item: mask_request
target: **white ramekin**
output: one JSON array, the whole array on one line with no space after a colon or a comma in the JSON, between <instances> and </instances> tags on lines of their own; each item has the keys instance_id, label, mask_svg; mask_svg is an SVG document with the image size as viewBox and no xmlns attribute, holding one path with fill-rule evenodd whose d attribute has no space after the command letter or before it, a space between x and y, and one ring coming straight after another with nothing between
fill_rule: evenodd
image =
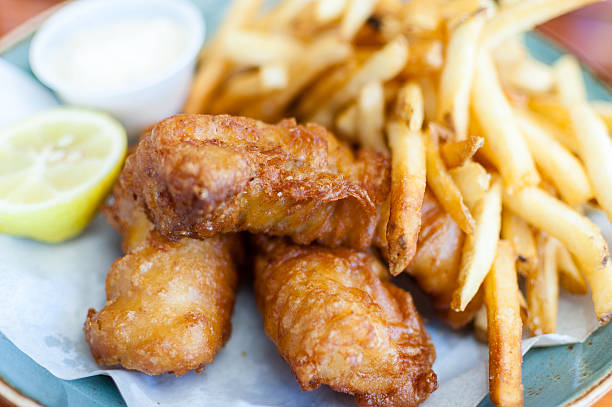
<instances>
[{"instance_id":1,"label":"white ramekin","mask_svg":"<svg viewBox=\"0 0 612 407\"><path fill-rule=\"evenodd\" d=\"M188 0L81 0L69 4L61 9L47 20L32 40L29 57L31 69L38 79L56 93L60 100L67 104L90 107L104 110L122 122L131 136L136 136L145 128L164 118L180 111L187 97L197 55L204 40L204 22L199 10ZM114 91L93 91L82 89L57 75L51 66L51 52L58 43L80 29L88 25L128 18L132 15L139 18L164 16L174 19L188 32L188 43L180 56L167 69L146 82ZM109 63L121 63L121 61L109 61Z\"/></svg>"}]
</instances>

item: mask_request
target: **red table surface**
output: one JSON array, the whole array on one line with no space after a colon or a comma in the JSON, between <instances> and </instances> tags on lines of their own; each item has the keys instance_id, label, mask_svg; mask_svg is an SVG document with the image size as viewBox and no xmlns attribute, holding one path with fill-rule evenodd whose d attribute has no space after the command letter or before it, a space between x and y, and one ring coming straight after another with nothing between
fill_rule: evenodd
<instances>
[{"instance_id":1,"label":"red table surface","mask_svg":"<svg viewBox=\"0 0 612 407\"><path fill-rule=\"evenodd\" d=\"M612 0L602 2L591 5L548 22L539 28L544 34L576 55L588 66L594 71L599 78L605 81L612 87L612 21ZM62 0L0 0L0 37L30 18L51 6L60 2ZM595 403L593 407L612 407L612 391Z\"/></svg>"}]
</instances>

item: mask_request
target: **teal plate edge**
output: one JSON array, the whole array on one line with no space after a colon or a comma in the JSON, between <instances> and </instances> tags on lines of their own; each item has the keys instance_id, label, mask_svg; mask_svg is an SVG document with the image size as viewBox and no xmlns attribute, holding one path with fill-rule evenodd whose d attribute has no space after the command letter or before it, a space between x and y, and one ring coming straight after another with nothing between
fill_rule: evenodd
<instances>
[{"instance_id":1,"label":"teal plate edge","mask_svg":"<svg viewBox=\"0 0 612 407\"><path fill-rule=\"evenodd\" d=\"M612 340L612 324L597 330L584 343L533 349L524 356L523 371L525 407L587 406L612 387L612 353L610 347ZM106 376L97 376L69 381L58 379L23 353L0 332L0 378L23 394L49 407L106 407L126 406L112 380ZM527 33L524 39L533 56L548 64L553 63L563 52L556 46L536 33ZM29 38L12 47L0 56L4 59L31 74L28 62ZM583 73L590 99L612 100L610 92L603 83L585 69ZM205 14L207 26L214 31L225 10L213 1L201 0L195 2ZM487 396L477 407L495 407Z\"/></svg>"}]
</instances>

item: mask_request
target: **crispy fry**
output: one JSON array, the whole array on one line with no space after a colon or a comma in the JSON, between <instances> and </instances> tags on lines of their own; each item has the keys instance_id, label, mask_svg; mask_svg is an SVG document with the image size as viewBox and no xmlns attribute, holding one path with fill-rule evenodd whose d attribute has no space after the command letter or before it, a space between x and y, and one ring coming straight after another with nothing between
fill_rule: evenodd
<instances>
[{"instance_id":1,"label":"crispy fry","mask_svg":"<svg viewBox=\"0 0 612 407\"><path fill-rule=\"evenodd\" d=\"M444 57L443 53L444 45L438 38L426 38L410 43L410 53L408 61L403 69L402 74L409 76L420 75L438 72L442 66L444 61Z\"/></svg>"},{"instance_id":2,"label":"crispy fry","mask_svg":"<svg viewBox=\"0 0 612 407\"><path fill-rule=\"evenodd\" d=\"M519 191L512 192L504 190L504 204L511 210L539 229L561 241L573 255L589 284L592 291L595 312L601 324L606 324L612 315L612 264L609 257L609 249L597 226L587 218L560 201L538 188L534 187L527 187Z\"/></svg>"},{"instance_id":3,"label":"crispy fry","mask_svg":"<svg viewBox=\"0 0 612 407\"><path fill-rule=\"evenodd\" d=\"M336 117L334 124L338 134L342 138L351 141L355 142L358 140L356 135L357 131L357 107L354 103L349 105L339 113Z\"/></svg>"},{"instance_id":4,"label":"crispy fry","mask_svg":"<svg viewBox=\"0 0 612 407\"><path fill-rule=\"evenodd\" d=\"M591 107L606 125L609 131L612 131L612 102L608 101L600 100L592 101L590 104Z\"/></svg>"},{"instance_id":5,"label":"crispy fry","mask_svg":"<svg viewBox=\"0 0 612 407\"><path fill-rule=\"evenodd\" d=\"M382 84L378 81L373 81L365 85L361 90L357 102L357 119L359 123L357 127L357 133L361 145L371 147L378 151L384 152L388 152L383 133L383 129L385 116L384 95Z\"/></svg>"},{"instance_id":6,"label":"crispy fry","mask_svg":"<svg viewBox=\"0 0 612 407\"><path fill-rule=\"evenodd\" d=\"M484 305L476 312L474 319L474 331L476 339L484 343L488 343L488 338L487 315L486 308Z\"/></svg>"},{"instance_id":7,"label":"crispy fry","mask_svg":"<svg viewBox=\"0 0 612 407\"><path fill-rule=\"evenodd\" d=\"M501 226L501 183L498 179L475 207L474 214L476 225L473 233L467 235L464 243L458 281L458 287L454 293L451 305L453 309L460 311L464 309L476 293L481 285L493 263Z\"/></svg>"},{"instance_id":8,"label":"crispy fry","mask_svg":"<svg viewBox=\"0 0 612 407\"><path fill-rule=\"evenodd\" d=\"M582 204L593 197L590 182L580 161L551 135L547 131L547 127L540 125L529 112L516 109L514 112L515 118L519 126L536 163L546 177L550 179L564 200L571 205Z\"/></svg>"},{"instance_id":9,"label":"crispy fry","mask_svg":"<svg viewBox=\"0 0 612 407\"><path fill-rule=\"evenodd\" d=\"M226 34L222 40L221 45L223 54L233 62L248 66L255 66L282 61L290 61L304 56L304 46L298 41L286 35L243 30L239 30L234 30Z\"/></svg>"},{"instance_id":10,"label":"crispy fry","mask_svg":"<svg viewBox=\"0 0 612 407\"><path fill-rule=\"evenodd\" d=\"M458 167L462 165L467 161L474 156L474 155L484 144L484 138L477 135L470 134L468 137L460 141L450 141L441 145L440 150L442 156L447 167L450 168Z\"/></svg>"},{"instance_id":11,"label":"crispy fry","mask_svg":"<svg viewBox=\"0 0 612 407\"><path fill-rule=\"evenodd\" d=\"M517 270L521 275L526 276L531 268L536 267L537 261L537 252L535 239L532 230L526 221L508 210L504 209L502 215L502 226L501 233L502 239L509 241L513 246L517 259Z\"/></svg>"},{"instance_id":12,"label":"crispy fry","mask_svg":"<svg viewBox=\"0 0 612 407\"><path fill-rule=\"evenodd\" d=\"M419 85L414 82L409 82L409 83L401 87L398 92L395 110L396 115L407 124L410 131L415 132L421 130L424 120L424 101L422 91Z\"/></svg>"},{"instance_id":13,"label":"crispy fry","mask_svg":"<svg viewBox=\"0 0 612 407\"><path fill-rule=\"evenodd\" d=\"M288 84L288 75L287 68L284 64L278 63L271 63L261 66L259 73L259 77L262 84L263 89L267 91L281 89L285 88Z\"/></svg>"},{"instance_id":14,"label":"crispy fry","mask_svg":"<svg viewBox=\"0 0 612 407\"><path fill-rule=\"evenodd\" d=\"M506 66L500 66L500 74L502 81L522 91L530 93L542 93L550 91L552 89L554 81L552 69L547 65L531 57L528 54L519 60Z\"/></svg>"},{"instance_id":15,"label":"crispy fry","mask_svg":"<svg viewBox=\"0 0 612 407\"><path fill-rule=\"evenodd\" d=\"M403 120L391 121L387 123L387 132L392 154L392 165L390 207L390 213L386 232L391 275L396 275L402 272L409 264L416 252L417 244L421 223L421 208L424 196L426 183L426 168L425 147L420 129L423 121L422 97L418 85L411 83L400 90L402 97L397 103L404 107L398 109Z\"/></svg>"},{"instance_id":16,"label":"crispy fry","mask_svg":"<svg viewBox=\"0 0 612 407\"><path fill-rule=\"evenodd\" d=\"M235 0L230 8L224 21L211 45L204 49L200 66L193 80L189 95L183 110L187 113L203 113L207 108L213 93L219 85L220 80L227 72L229 68L228 62L220 52L221 44L226 34L244 25L255 13L261 5L262 0Z\"/></svg>"},{"instance_id":17,"label":"crispy fry","mask_svg":"<svg viewBox=\"0 0 612 407\"><path fill-rule=\"evenodd\" d=\"M438 119L454 130L459 141L464 140L467 136L470 93L478 49L479 35L484 25L486 16L484 12L480 12L465 21L453 30L446 48L445 64L441 74L438 99Z\"/></svg>"},{"instance_id":18,"label":"crispy fry","mask_svg":"<svg viewBox=\"0 0 612 407\"><path fill-rule=\"evenodd\" d=\"M326 75L319 81L306 93L302 95L296 108L296 112L298 116L303 118L312 116L317 109L333 94L337 92L341 87L345 85L348 81L357 71L359 67L357 56L349 59L346 63L339 66Z\"/></svg>"},{"instance_id":19,"label":"crispy fry","mask_svg":"<svg viewBox=\"0 0 612 407\"><path fill-rule=\"evenodd\" d=\"M324 24L328 23L335 20L340 17L346 6L347 0L318 0L316 5L315 12L315 17L319 23Z\"/></svg>"},{"instance_id":20,"label":"crispy fry","mask_svg":"<svg viewBox=\"0 0 612 407\"><path fill-rule=\"evenodd\" d=\"M572 294L583 295L588 293L588 287L584 278L580 272L567 248L558 241L557 252L557 263L559 275L559 282L561 287Z\"/></svg>"},{"instance_id":21,"label":"crispy fry","mask_svg":"<svg viewBox=\"0 0 612 407\"><path fill-rule=\"evenodd\" d=\"M482 33L482 38L486 47L493 48L498 45L506 39L514 36L519 33L529 30L537 25L575 9L594 2L598 0L534 0L530 1L517 1L505 6L492 18L487 23Z\"/></svg>"},{"instance_id":22,"label":"crispy fry","mask_svg":"<svg viewBox=\"0 0 612 407\"><path fill-rule=\"evenodd\" d=\"M405 2L401 11L401 21L404 27L416 36L427 36L438 30L443 22L444 17L442 7L432 7L432 0L414 0Z\"/></svg>"},{"instance_id":23,"label":"crispy fry","mask_svg":"<svg viewBox=\"0 0 612 407\"><path fill-rule=\"evenodd\" d=\"M453 180L461 192L464 201L469 209L473 210L474 206L479 202L489 188L491 176L484 167L477 163L472 161L468 161L459 167L452 168L449 172Z\"/></svg>"},{"instance_id":24,"label":"crispy fry","mask_svg":"<svg viewBox=\"0 0 612 407\"><path fill-rule=\"evenodd\" d=\"M270 27L274 27L280 29L287 27L291 21L293 21L304 9L313 0L286 0L278 2L277 6L259 20L255 28L265 29Z\"/></svg>"},{"instance_id":25,"label":"crispy fry","mask_svg":"<svg viewBox=\"0 0 612 407\"><path fill-rule=\"evenodd\" d=\"M328 125L331 118L329 114L333 114L346 103L357 95L362 87L369 82L374 81L385 81L393 77L402 69L406 62L408 55L407 41L404 37L399 36L371 56L352 76L340 89L331 95L327 94L328 99L324 106L319 108L313 116L312 121L324 125Z\"/></svg>"},{"instance_id":26,"label":"crispy fry","mask_svg":"<svg viewBox=\"0 0 612 407\"><path fill-rule=\"evenodd\" d=\"M341 37L348 40L352 39L359 29L365 22L371 14L375 7L376 0L348 0L349 2L348 6L340 25L340 33Z\"/></svg>"},{"instance_id":27,"label":"crispy fry","mask_svg":"<svg viewBox=\"0 0 612 407\"><path fill-rule=\"evenodd\" d=\"M514 257L511 244L505 241L500 241L497 246L497 253L492 267L485 281L485 302L487 313L487 319L489 351L489 385L491 401L500 407L523 406L523 388L521 382L521 373L522 355L521 351L522 325L520 314L519 291L514 264Z\"/></svg>"},{"instance_id":28,"label":"crispy fry","mask_svg":"<svg viewBox=\"0 0 612 407\"><path fill-rule=\"evenodd\" d=\"M525 140L514 121L511 109L499 83L496 72L491 59L487 52L481 51L477 65L476 73L478 80L474 82L472 98L475 113L488 146L494 157L499 170L506 185L516 189L529 185L536 185L540 180Z\"/></svg>"},{"instance_id":29,"label":"crispy fry","mask_svg":"<svg viewBox=\"0 0 612 407\"><path fill-rule=\"evenodd\" d=\"M427 182L436 197L441 204L457 223L464 232L468 233L472 233L474 229L474 220L469 210L464 203L461 193L446 170L442 159L440 155L437 135L430 129L424 137L426 150Z\"/></svg>"},{"instance_id":30,"label":"crispy fry","mask_svg":"<svg viewBox=\"0 0 612 407\"><path fill-rule=\"evenodd\" d=\"M573 57L566 55L557 61L555 65L557 87L562 102L570 114L573 129L579 145L579 155L584 163L596 197L599 204L607 215L609 220L612 220L612 190L611 186L612 174L612 140L603 121L597 116L587 103L586 98L586 92L577 60Z\"/></svg>"},{"instance_id":31,"label":"crispy fry","mask_svg":"<svg viewBox=\"0 0 612 407\"><path fill-rule=\"evenodd\" d=\"M544 233L539 233L537 237L538 258L537 267L531 269L526 279L526 286L528 309L528 320L527 324L531 332L535 335L554 333L556 329L558 298L557 247L556 242Z\"/></svg>"},{"instance_id":32,"label":"crispy fry","mask_svg":"<svg viewBox=\"0 0 612 407\"><path fill-rule=\"evenodd\" d=\"M430 122L435 120L435 116L437 108L437 92L438 92L436 83L432 75L422 76L417 79L419 85L423 94L424 108L425 119Z\"/></svg>"},{"instance_id":33,"label":"crispy fry","mask_svg":"<svg viewBox=\"0 0 612 407\"><path fill-rule=\"evenodd\" d=\"M579 145L577 140L573 134L571 123L568 112L555 95L532 95L528 101L528 106L530 110L537 114L532 116L534 120L537 120L540 126L546 126L549 133L564 146L575 154L579 153Z\"/></svg>"},{"instance_id":34,"label":"crispy fry","mask_svg":"<svg viewBox=\"0 0 612 407\"><path fill-rule=\"evenodd\" d=\"M405 123L398 121L392 121L387 124L387 133L389 137L392 154L392 179L390 205L390 215L387 227L388 256L390 264L390 271L393 276L402 272L409 264L416 251L417 243L421 222L420 211L425 190L426 180L425 149L420 131L411 131Z\"/></svg>"},{"instance_id":35,"label":"crispy fry","mask_svg":"<svg viewBox=\"0 0 612 407\"><path fill-rule=\"evenodd\" d=\"M352 51L350 45L340 42L335 38L327 36L322 36L306 48L305 55L289 67L289 76L290 80L287 86L280 91L272 94L264 100L258 102L254 105L254 109L247 112L249 116L269 120L279 120L283 116L283 112L296 96L312 79L331 66L345 60L350 56Z\"/></svg>"}]
</instances>

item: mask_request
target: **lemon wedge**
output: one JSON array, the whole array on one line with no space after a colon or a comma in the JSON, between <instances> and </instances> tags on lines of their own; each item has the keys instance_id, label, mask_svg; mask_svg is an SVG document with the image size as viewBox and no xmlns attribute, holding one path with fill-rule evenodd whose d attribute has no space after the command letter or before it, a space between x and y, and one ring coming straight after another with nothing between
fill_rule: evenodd
<instances>
[{"instance_id":1,"label":"lemon wedge","mask_svg":"<svg viewBox=\"0 0 612 407\"><path fill-rule=\"evenodd\" d=\"M119 173L126 153L127 139L125 131L119 122L104 113L79 108L61 107L44 111L8 128L0 130L0 233L26 237L48 242L59 242L75 236L88 224Z\"/></svg>"}]
</instances>

